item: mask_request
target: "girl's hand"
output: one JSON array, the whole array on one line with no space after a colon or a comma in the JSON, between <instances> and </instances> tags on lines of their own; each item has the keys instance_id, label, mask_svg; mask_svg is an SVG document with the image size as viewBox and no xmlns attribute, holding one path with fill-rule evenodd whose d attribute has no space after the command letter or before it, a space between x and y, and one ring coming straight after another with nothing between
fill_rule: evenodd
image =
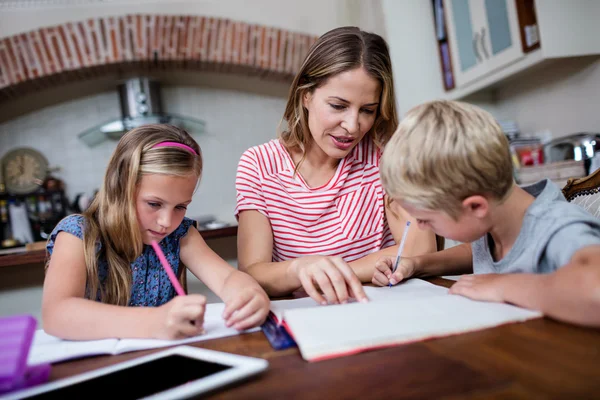
<instances>
[{"instance_id":1,"label":"girl's hand","mask_svg":"<svg viewBox=\"0 0 600 400\"><path fill-rule=\"evenodd\" d=\"M247 287L239 291L230 301L226 302L226 306L222 316L225 321L227 327L232 327L238 330L243 330L255 327L261 325L265 320L270 308L270 302L268 296L260 286L256 285L252 287Z\"/></svg>"},{"instance_id":2,"label":"girl's hand","mask_svg":"<svg viewBox=\"0 0 600 400\"><path fill-rule=\"evenodd\" d=\"M395 272L392 273L396 257L394 256L385 256L376 261L374 274L372 279L372 283L378 286L387 286L390 284L395 285L400 282L409 278L414 275L415 269L415 263L413 259L409 258L401 258L398 266Z\"/></svg>"},{"instance_id":3,"label":"girl's hand","mask_svg":"<svg viewBox=\"0 0 600 400\"><path fill-rule=\"evenodd\" d=\"M367 302L368 299L364 291L360 280L350 266L340 257L314 256L308 256L295 259L291 265L291 272L297 276L301 283L303 288L310 297L322 305L333 304L346 303L351 296L361 302Z\"/></svg>"},{"instance_id":4,"label":"girl's hand","mask_svg":"<svg viewBox=\"0 0 600 400\"><path fill-rule=\"evenodd\" d=\"M504 297L502 291L502 280L506 277L501 274L479 274L477 275L468 275L460 277L458 281L450 288L449 293L461 295L476 300L495 302L504 302Z\"/></svg>"},{"instance_id":5,"label":"girl's hand","mask_svg":"<svg viewBox=\"0 0 600 400\"><path fill-rule=\"evenodd\" d=\"M202 334L204 330L203 326L206 302L206 297L198 294L192 294L184 296L177 296L165 304L157 308L157 325L154 336L159 339L165 339L172 340L185 338Z\"/></svg>"}]
</instances>

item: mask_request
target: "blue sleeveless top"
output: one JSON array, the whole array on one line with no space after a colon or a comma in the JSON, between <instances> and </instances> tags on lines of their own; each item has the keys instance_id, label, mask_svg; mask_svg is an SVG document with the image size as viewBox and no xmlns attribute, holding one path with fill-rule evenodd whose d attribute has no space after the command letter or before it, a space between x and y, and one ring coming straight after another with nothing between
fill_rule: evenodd
<instances>
[{"instance_id":1,"label":"blue sleeveless top","mask_svg":"<svg viewBox=\"0 0 600 400\"><path fill-rule=\"evenodd\" d=\"M129 306L159 306L171 300L175 295L175 290L154 251L150 245L144 245L142 253L131 265L132 275L132 285ZM168 261L176 275L179 269L180 239L187 234L190 226L195 225L194 221L185 217L177 229L161 241L160 245ZM85 218L77 213L66 217L59 222L52 232L46 247L51 257L57 235L62 231L67 232L83 240ZM98 270L100 286L106 283L108 263L104 258L98 258ZM99 244L97 249L98 253L103 245Z\"/></svg>"}]
</instances>

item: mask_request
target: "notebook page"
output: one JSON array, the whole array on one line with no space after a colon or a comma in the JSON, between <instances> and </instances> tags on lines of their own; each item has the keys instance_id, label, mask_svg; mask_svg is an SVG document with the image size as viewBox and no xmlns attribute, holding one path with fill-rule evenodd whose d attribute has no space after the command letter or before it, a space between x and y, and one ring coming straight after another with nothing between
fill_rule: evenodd
<instances>
[{"instance_id":1,"label":"notebook page","mask_svg":"<svg viewBox=\"0 0 600 400\"><path fill-rule=\"evenodd\" d=\"M447 293L448 289L425 281L420 279L411 279L391 287L379 287L363 286L365 293L371 302L376 301L383 301L391 299L399 300L404 298L407 299L421 297L428 297ZM296 299L272 301L270 309L279 322L282 321L284 311L293 309L317 307L320 306L317 302L309 297ZM357 302L355 299L351 299L349 303ZM330 305L327 307L334 307L337 305Z\"/></svg>"},{"instance_id":2,"label":"notebook page","mask_svg":"<svg viewBox=\"0 0 600 400\"><path fill-rule=\"evenodd\" d=\"M320 307L308 309L295 309L284 312L285 321L292 332L304 359L313 361L356 353L372 348L398 344L478 330L513 322L523 321L533 318L541 317L541 313L520 308L507 304L497 303L477 302L460 296L441 294L440 295L414 299L375 301L368 303L356 303L335 307Z\"/></svg>"},{"instance_id":3,"label":"notebook page","mask_svg":"<svg viewBox=\"0 0 600 400\"><path fill-rule=\"evenodd\" d=\"M28 357L28 365L34 365L42 363L50 363L83 357L106 354L113 354L119 339L107 339L87 341L75 341L63 340L48 334L41 329L36 331L34 337Z\"/></svg>"},{"instance_id":4,"label":"notebook page","mask_svg":"<svg viewBox=\"0 0 600 400\"><path fill-rule=\"evenodd\" d=\"M320 306L316 301L309 297L305 297L303 298L294 299L288 300L281 300L271 301L270 308L271 311L275 316L278 322L281 322L283 317L283 311L300 308L308 308Z\"/></svg>"},{"instance_id":5,"label":"notebook page","mask_svg":"<svg viewBox=\"0 0 600 400\"><path fill-rule=\"evenodd\" d=\"M164 347L202 341L252 332L260 330L260 328L255 328L241 332L233 328L229 328L225 326L225 322L221 317L225 307L224 303L211 303L206 306L204 325L206 333L201 335L179 340L136 339L121 339L117 345L115 354L119 354L132 351Z\"/></svg>"},{"instance_id":6,"label":"notebook page","mask_svg":"<svg viewBox=\"0 0 600 400\"><path fill-rule=\"evenodd\" d=\"M370 300L371 301L382 301L394 299L394 300L405 299L430 297L448 293L448 289L420 279L409 279L391 287L375 287L367 286L363 287L365 293Z\"/></svg>"}]
</instances>

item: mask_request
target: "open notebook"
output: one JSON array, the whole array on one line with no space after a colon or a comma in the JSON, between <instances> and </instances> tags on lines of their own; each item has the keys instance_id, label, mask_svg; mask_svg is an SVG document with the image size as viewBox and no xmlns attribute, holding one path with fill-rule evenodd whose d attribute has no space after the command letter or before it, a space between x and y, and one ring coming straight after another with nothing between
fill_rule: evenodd
<instances>
[{"instance_id":1,"label":"open notebook","mask_svg":"<svg viewBox=\"0 0 600 400\"><path fill-rule=\"evenodd\" d=\"M509 323L541 317L541 313L505 304L474 301L463 297L449 294L447 289L415 278L391 288L364 287L366 292L371 301L367 303L351 303L343 305L321 306L309 298L272 302L271 309L278 320L282 321L295 340L305 360L316 361L353 354L371 349L479 330Z\"/></svg>"},{"instance_id":2,"label":"open notebook","mask_svg":"<svg viewBox=\"0 0 600 400\"><path fill-rule=\"evenodd\" d=\"M98 355L114 355L133 351L164 347L200 341L240 334L236 329L226 327L221 315L224 309L224 303L208 304L206 308L204 326L206 333L201 335L180 340L132 339L109 339L86 341L75 341L63 340L47 334L42 330L36 331L28 358L27 365L34 365L42 363L52 363L77 358ZM244 332L258 331L258 327Z\"/></svg>"}]
</instances>

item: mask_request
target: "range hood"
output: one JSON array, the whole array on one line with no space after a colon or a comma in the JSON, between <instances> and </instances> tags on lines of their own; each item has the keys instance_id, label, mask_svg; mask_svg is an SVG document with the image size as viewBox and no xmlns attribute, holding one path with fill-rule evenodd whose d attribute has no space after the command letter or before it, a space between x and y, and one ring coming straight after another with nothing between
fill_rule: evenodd
<instances>
[{"instance_id":1,"label":"range hood","mask_svg":"<svg viewBox=\"0 0 600 400\"><path fill-rule=\"evenodd\" d=\"M79 138L89 146L93 147L107 140L119 140L124 133L132 129L143 125L161 123L174 125L183 128L191 134L204 132L205 125L203 121L188 117L163 112L159 82L146 77L138 77L127 80L117 86L121 111L121 118L111 120L89 129L79 134Z\"/></svg>"}]
</instances>

